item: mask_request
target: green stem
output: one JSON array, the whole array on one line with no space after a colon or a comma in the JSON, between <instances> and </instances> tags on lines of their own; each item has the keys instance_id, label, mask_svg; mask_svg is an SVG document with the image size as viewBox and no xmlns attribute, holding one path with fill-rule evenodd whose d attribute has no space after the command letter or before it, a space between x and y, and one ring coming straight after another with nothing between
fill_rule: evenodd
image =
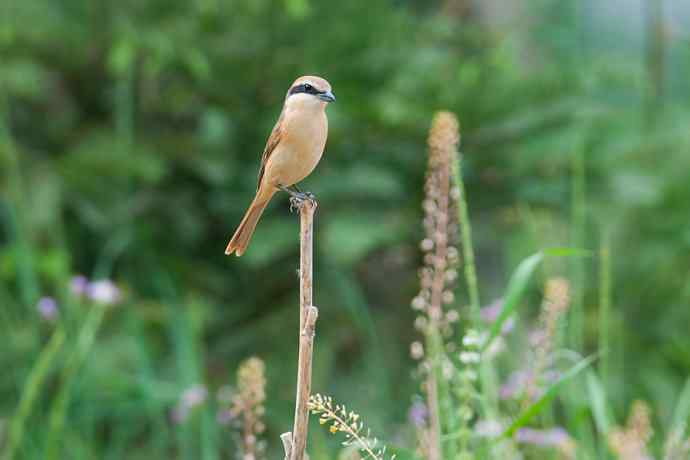
<instances>
[{"instance_id":1,"label":"green stem","mask_svg":"<svg viewBox=\"0 0 690 460\"><path fill-rule=\"evenodd\" d=\"M599 260L599 316L598 320L599 332L598 344L600 359L599 366L599 374L601 378L604 395L608 392L609 384L609 355L611 351L609 346L610 322L611 288L610 245L609 234L605 229L600 243ZM606 436L604 432L599 432L599 449L603 458L606 458L607 442Z\"/></svg>"},{"instance_id":2,"label":"green stem","mask_svg":"<svg viewBox=\"0 0 690 460\"><path fill-rule=\"evenodd\" d=\"M646 97L646 117L649 126L653 126L656 119L655 113L661 108L663 103L664 83L664 71L666 48L665 43L664 16L664 9L663 0L646 0L646 11L645 15L646 23L646 60L647 82L648 87Z\"/></svg>"},{"instance_id":3,"label":"green stem","mask_svg":"<svg viewBox=\"0 0 690 460\"><path fill-rule=\"evenodd\" d=\"M601 355L599 366L599 372L601 376L604 388L608 388L609 380L609 343L611 296L611 276L609 235L607 233L603 235L600 250L600 267L599 278L600 282L599 295L600 312L599 313L599 350Z\"/></svg>"},{"instance_id":4,"label":"green stem","mask_svg":"<svg viewBox=\"0 0 690 460\"><path fill-rule=\"evenodd\" d=\"M7 114L9 105L8 98L0 85L0 165L3 161L7 163L6 176L6 181L8 185L7 201L9 226L11 230L11 238L15 243L16 249L17 273L21 298L25 306L31 306L37 301L39 294L38 282L33 267L33 257L27 235L29 233L25 224L26 220L22 210L27 209L24 202L24 197L21 170L16 148L10 128Z\"/></svg>"},{"instance_id":5,"label":"green stem","mask_svg":"<svg viewBox=\"0 0 690 460\"><path fill-rule=\"evenodd\" d=\"M573 233L572 238L573 247L580 249L585 247L586 206L586 188L584 146L581 140L574 150L571 161L572 174L571 187L571 217ZM570 320L570 338L571 346L576 350L581 350L584 339L583 325L584 317L583 304L584 264L582 258L574 257L572 261L572 296Z\"/></svg>"},{"instance_id":6,"label":"green stem","mask_svg":"<svg viewBox=\"0 0 690 460\"><path fill-rule=\"evenodd\" d=\"M465 190L461 168L461 153L458 152L452 163L453 173L453 180L458 189L458 219L461 232L462 246L464 261L464 272L466 280L470 302L471 313L471 317L474 328L478 329L479 325L479 320L480 302L474 252L472 240L472 235Z\"/></svg>"},{"instance_id":7,"label":"green stem","mask_svg":"<svg viewBox=\"0 0 690 460\"><path fill-rule=\"evenodd\" d=\"M440 340L439 332L434 325L430 325L429 330L426 335L426 340L428 359L431 366L426 384L427 402L429 413L429 425L430 437L429 442L430 460L441 460L443 457L443 446L441 440L442 435L441 418L440 389L439 381L442 377L440 362L439 344Z\"/></svg>"},{"instance_id":8,"label":"green stem","mask_svg":"<svg viewBox=\"0 0 690 460\"><path fill-rule=\"evenodd\" d=\"M10 423L7 446L3 460L12 460L15 454L17 449L21 444L25 429L25 423L37 398L39 390L46 377L50 366L61 348L65 338L65 331L60 325L52 334L51 338L41 352L28 377L15 414Z\"/></svg>"},{"instance_id":9,"label":"green stem","mask_svg":"<svg viewBox=\"0 0 690 460\"><path fill-rule=\"evenodd\" d=\"M57 451L61 443L63 428L70 397L70 392L74 378L87 356L94 343L96 335L99 329L107 306L98 304L94 304L80 331L74 350L64 367L61 376L62 385L52 407L49 419L48 438L45 459L51 460L59 456Z\"/></svg>"}]
</instances>

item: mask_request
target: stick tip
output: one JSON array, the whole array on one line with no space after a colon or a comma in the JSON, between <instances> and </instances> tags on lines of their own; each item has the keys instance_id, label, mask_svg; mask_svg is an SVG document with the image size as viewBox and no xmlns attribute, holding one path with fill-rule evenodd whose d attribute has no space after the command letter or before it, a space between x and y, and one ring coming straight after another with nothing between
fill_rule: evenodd
<instances>
[{"instance_id":1,"label":"stick tip","mask_svg":"<svg viewBox=\"0 0 690 460\"><path fill-rule=\"evenodd\" d=\"M286 432L280 435L280 436L283 446L285 454L285 459L289 459L291 455L292 449L292 433L290 432Z\"/></svg>"}]
</instances>

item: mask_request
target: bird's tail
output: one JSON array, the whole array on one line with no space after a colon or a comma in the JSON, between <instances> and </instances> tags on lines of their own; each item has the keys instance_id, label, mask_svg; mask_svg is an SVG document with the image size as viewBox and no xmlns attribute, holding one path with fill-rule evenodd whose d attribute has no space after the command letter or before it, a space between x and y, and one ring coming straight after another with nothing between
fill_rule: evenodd
<instances>
[{"instance_id":1,"label":"bird's tail","mask_svg":"<svg viewBox=\"0 0 690 460\"><path fill-rule=\"evenodd\" d=\"M226 248L225 253L227 255L234 253L239 257L245 252L258 221L262 214L270 199L270 195L267 199L257 194L245 214L242 220Z\"/></svg>"}]
</instances>

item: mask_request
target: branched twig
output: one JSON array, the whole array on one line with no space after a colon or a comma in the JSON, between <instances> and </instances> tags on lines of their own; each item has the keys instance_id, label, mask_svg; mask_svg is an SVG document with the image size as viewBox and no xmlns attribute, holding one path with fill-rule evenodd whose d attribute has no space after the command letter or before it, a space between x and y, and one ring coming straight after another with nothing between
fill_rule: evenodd
<instances>
[{"instance_id":1,"label":"branched twig","mask_svg":"<svg viewBox=\"0 0 690 460\"><path fill-rule=\"evenodd\" d=\"M332 398L316 394L309 398L309 410L314 414L319 416L319 424L331 423L329 429L331 433L341 432L345 433L346 439L343 444L347 446L353 445L366 454L365 459L378 460L384 460L386 453L386 446L377 448L378 441L375 437L372 441L370 434L370 430L366 428L366 436L362 435L364 429L364 425L360 418L359 414L352 411L348 411L345 405L337 404L333 406ZM392 455L389 460L394 460L396 455Z\"/></svg>"}]
</instances>

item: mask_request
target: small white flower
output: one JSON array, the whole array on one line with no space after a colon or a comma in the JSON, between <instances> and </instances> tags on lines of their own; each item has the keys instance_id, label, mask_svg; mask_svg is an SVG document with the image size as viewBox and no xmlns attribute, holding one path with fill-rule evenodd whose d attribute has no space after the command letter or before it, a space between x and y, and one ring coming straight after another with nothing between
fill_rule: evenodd
<instances>
[{"instance_id":1,"label":"small white flower","mask_svg":"<svg viewBox=\"0 0 690 460\"><path fill-rule=\"evenodd\" d=\"M414 321L414 325L416 329L421 331L425 330L428 324L428 322L426 318L422 316L418 316Z\"/></svg>"},{"instance_id":2,"label":"small white flower","mask_svg":"<svg viewBox=\"0 0 690 460\"><path fill-rule=\"evenodd\" d=\"M95 281L89 284L87 290L87 295L89 299L95 302L107 305L111 305L117 303L120 299L122 297L119 289L111 280L106 279Z\"/></svg>"},{"instance_id":3,"label":"small white flower","mask_svg":"<svg viewBox=\"0 0 690 460\"><path fill-rule=\"evenodd\" d=\"M468 330L463 339L463 345L467 347L477 347L481 345L482 339L481 335L474 330Z\"/></svg>"},{"instance_id":4,"label":"small white flower","mask_svg":"<svg viewBox=\"0 0 690 460\"><path fill-rule=\"evenodd\" d=\"M506 342L501 336L497 336L491 343L485 351L486 358L490 360L502 352L506 349Z\"/></svg>"},{"instance_id":5,"label":"small white flower","mask_svg":"<svg viewBox=\"0 0 690 460\"><path fill-rule=\"evenodd\" d=\"M416 341L411 344L410 351L411 357L416 360L421 359L424 355L424 351L423 346L420 341Z\"/></svg>"},{"instance_id":6,"label":"small white flower","mask_svg":"<svg viewBox=\"0 0 690 460\"><path fill-rule=\"evenodd\" d=\"M459 357L461 362L464 364L475 364L480 362L480 354L476 352L461 352Z\"/></svg>"},{"instance_id":7,"label":"small white flower","mask_svg":"<svg viewBox=\"0 0 690 460\"><path fill-rule=\"evenodd\" d=\"M475 431L478 436L483 437L487 437L491 438L499 436L502 432L504 428L500 422L493 420L479 420L475 425Z\"/></svg>"},{"instance_id":8,"label":"small white flower","mask_svg":"<svg viewBox=\"0 0 690 460\"><path fill-rule=\"evenodd\" d=\"M464 372L463 370L462 376L469 381L476 381L478 377L476 372L472 370L468 369L467 368Z\"/></svg>"},{"instance_id":9,"label":"small white flower","mask_svg":"<svg viewBox=\"0 0 690 460\"><path fill-rule=\"evenodd\" d=\"M414 297L412 301L411 305L414 310L422 310L426 306L426 302L424 298L423 297L418 295L419 296Z\"/></svg>"}]
</instances>

